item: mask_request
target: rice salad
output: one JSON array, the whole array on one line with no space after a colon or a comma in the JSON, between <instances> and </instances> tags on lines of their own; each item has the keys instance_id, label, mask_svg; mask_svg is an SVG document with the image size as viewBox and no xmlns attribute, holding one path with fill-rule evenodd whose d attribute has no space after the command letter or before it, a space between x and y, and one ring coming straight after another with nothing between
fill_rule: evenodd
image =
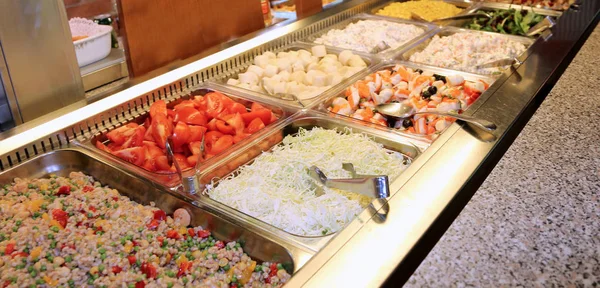
<instances>
[{"instance_id":1,"label":"rice salad","mask_svg":"<svg viewBox=\"0 0 600 288\"><path fill-rule=\"evenodd\" d=\"M177 209L172 217L152 205L141 205L120 194L117 190L102 186L91 177L79 172L73 172L67 177L51 176L47 178L30 180L16 178L11 185L4 185L0 190L0 284L4 287L194 287L279 287L291 277L281 264L265 262L260 265L245 254L239 243L218 241L212 237L210 232L200 227L190 227L190 214L182 209Z\"/></svg>"}]
</instances>

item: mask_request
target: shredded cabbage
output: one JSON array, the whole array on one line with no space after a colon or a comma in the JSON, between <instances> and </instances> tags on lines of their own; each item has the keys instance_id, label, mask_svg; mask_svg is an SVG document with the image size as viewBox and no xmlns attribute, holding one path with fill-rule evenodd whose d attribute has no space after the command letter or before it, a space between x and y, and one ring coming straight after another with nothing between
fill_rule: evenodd
<instances>
[{"instance_id":1,"label":"shredded cabbage","mask_svg":"<svg viewBox=\"0 0 600 288\"><path fill-rule=\"evenodd\" d=\"M296 135L290 135L284 138L281 144L257 157L252 163L239 168L237 173L207 188L207 194L213 199L293 234L308 236L317 236L340 230L368 205L372 199L365 196L345 191L323 187L325 195L315 197L316 183L308 174L308 168L314 165L320 168L328 178L351 178L350 172L342 169L342 163L353 163L358 174L387 175L392 182L407 166L402 154L388 150L365 135L351 132L347 129L341 132L314 127L312 130L300 129Z\"/></svg>"}]
</instances>

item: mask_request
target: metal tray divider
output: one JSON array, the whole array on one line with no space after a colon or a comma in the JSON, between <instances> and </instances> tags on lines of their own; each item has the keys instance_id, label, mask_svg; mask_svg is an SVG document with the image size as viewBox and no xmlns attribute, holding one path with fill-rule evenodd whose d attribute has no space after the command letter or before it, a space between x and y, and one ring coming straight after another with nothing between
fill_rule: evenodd
<instances>
[{"instance_id":1,"label":"metal tray divider","mask_svg":"<svg viewBox=\"0 0 600 288\"><path fill-rule=\"evenodd\" d=\"M404 43L398 47L389 51L383 53L370 54L385 60L393 58L407 47L416 41L428 36L433 31L438 29L438 26L428 23L420 22L398 18L394 18L371 14L362 13L354 16L319 32L310 35L300 42L312 45L320 45L313 42L331 30L336 29L342 30L351 24L363 20L375 20L384 21L402 24L408 24L418 26L426 31L423 33L412 39ZM371 53L333 46L325 45L328 49L333 48L345 50L350 50L356 53L362 53L369 54Z\"/></svg>"},{"instance_id":2,"label":"metal tray divider","mask_svg":"<svg viewBox=\"0 0 600 288\"><path fill-rule=\"evenodd\" d=\"M60 148L74 140L81 141L101 132L120 125L133 116L131 111L148 111L149 107L154 101L167 98L172 99L180 98L201 84L223 73L236 68L253 59L257 55L291 44L309 35L357 14L368 11L374 7L386 1L384 0L370 0L323 19L314 23L306 24L278 38L251 48L244 52L223 60L216 64L204 68L192 74L185 76L178 80L132 99L117 104L112 108L88 117L80 116L64 129L56 130L30 140L15 150L7 151L0 148L0 171L10 168L34 156Z\"/></svg>"}]
</instances>

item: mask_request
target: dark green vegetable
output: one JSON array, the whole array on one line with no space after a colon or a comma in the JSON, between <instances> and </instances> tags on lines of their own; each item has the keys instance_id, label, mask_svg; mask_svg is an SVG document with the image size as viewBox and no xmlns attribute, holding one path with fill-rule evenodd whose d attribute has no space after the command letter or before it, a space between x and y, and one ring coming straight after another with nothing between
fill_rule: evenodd
<instances>
[{"instance_id":1,"label":"dark green vegetable","mask_svg":"<svg viewBox=\"0 0 600 288\"><path fill-rule=\"evenodd\" d=\"M528 32L530 28L542 21L544 17L532 11L524 10L509 9L507 10L496 10L487 12L491 19L485 18L475 18L465 23L463 27L476 30L492 32L515 35L524 35ZM480 13L486 13L486 12L480 11Z\"/></svg>"}]
</instances>

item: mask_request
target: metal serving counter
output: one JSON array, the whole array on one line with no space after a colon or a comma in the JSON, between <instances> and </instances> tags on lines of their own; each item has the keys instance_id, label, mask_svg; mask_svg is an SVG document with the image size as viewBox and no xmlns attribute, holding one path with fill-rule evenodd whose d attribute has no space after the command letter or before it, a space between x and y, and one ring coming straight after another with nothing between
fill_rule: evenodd
<instances>
[{"instance_id":1,"label":"metal serving counter","mask_svg":"<svg viewBox=\"0 0 600 288\"><path fill-rule=\"evenodd\" d=\"M423 151L412 163L390 186L391 196L385 201L375 201L341 231L315 240L295 239L264 225L251 225L244 216L215 209L210 211L288 249L293 259L293 276L287 285L291 287L303 286L316 287L369 287L387 284L395 286L405 282L463 208L533 114L593 29L599 20L600 1L584 0L563 13L558 19L551 36L537 39L519 59L524 64L505 72L465 111L466 115L476 116L495 122L498 128L491 133L484 133L465 124L453 124L433 142L407 138L387 128L369 128L373 133L386 139L411 142ZM159 99L172 101L187 95L208 81L221 79L248 66L254 57L266 51L279 50L360 13L366 13L388 1L346 1L320 14L287 25L270 28L231 43L221 51L217 48L181 63L181 67L172 70L72 112L53 118L48 117L37 122L0 134L0 172L50 151L70 146L73 142L86 143L96 135L128 122L146 113L153 102ZM297 120L324 117L316 99L304 108L296 108L263 95L265 101L280 105L293 114L282 125L286 125ZM187 199L194 205L208 209L215 208L194 196ZM136 171L109 158L102 160L139 176ZM334 89L318 99L324 101L342 90ZM255 93L250 100L261 96ZM159 187L166 190L173 187Z\"/></svg>"}]
</instances>

